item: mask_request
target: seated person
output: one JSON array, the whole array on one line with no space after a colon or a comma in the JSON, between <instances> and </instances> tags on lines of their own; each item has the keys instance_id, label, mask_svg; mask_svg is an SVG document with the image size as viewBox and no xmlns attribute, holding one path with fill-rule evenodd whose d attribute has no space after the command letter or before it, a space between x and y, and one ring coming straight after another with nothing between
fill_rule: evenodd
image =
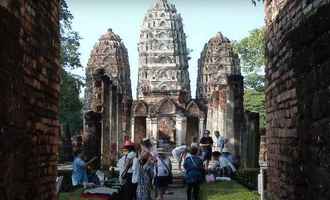
<instances>
[{"instance_id":1,"label":"seated person","mask_svg":"<svg viewBox=\"0 0 330 200\"><path fill-rule=\"evenodd\" d=\"M229 158L223 153L222 152L219 158L221 173L222 176L225 176L230 177L237 171L235 167Z\"/></svg>"},{"instance_id":2,"label":"seated person","mask_svg":"<svg viewBox=\"0 0 330 200\"><path fill-rule=\"evenodd\" d=\"M220 160L219 160L221 153L218 151L216 151L212 153L212 161L214 161L210 164L212 165L208 168L208 173L210 173L217 177L217 176L221 176L221 171Z\"/></svg>"}]
</instances>

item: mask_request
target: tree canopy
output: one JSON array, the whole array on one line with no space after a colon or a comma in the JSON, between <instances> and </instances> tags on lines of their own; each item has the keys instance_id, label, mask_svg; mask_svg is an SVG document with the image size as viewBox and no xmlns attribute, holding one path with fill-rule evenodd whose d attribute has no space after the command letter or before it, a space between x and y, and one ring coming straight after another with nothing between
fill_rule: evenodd
<instances>
[{"instance_id":1,"label":"tree canopy","mask_svg":"<svg viewBox=\"0 0 330 200\"><path fill-rule=\"evenodd\" d=\"M260 114L260 126L261 128L265 127L265 96L264 92L265 88L265 78L264 74L265 60L265 28L261 28L252 30L248 36L240 41L234 43L234 47L235 51L239 54L241 61L242 72L244 77L244 83L245 87L244 102L245 108L250 111L257 112Z\"/></svg>"},{"instance_id":2,"label":"tree canopy","mask_svg":"<svg viewBox=\"0 0 330 200\"><path fill-rule=\"evenodd\" d=\"M68 131L71 133L64 133L67 135L78 133L82 127L82 108L83 104L79 97L80 92L83 84L83 80L82 78L71 73L70 70L76 69L82 67L80 60L80 53L78 50L80 46L80 37L78 32L72 30L72 24L73 16L69 10L68 6L65 0L60 0L60 36L61 48L60 61L62 68L61 74L60 97L60 111L59 119L61 124L64 128L62 130Z\"/></svg>"}]
</instances>

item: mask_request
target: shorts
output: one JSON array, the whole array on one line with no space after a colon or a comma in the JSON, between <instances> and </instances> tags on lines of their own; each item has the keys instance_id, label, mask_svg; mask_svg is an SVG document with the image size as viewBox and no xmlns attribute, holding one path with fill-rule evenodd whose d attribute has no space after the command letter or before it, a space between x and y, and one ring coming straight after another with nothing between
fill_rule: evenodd
<instances>
[{"instance_id":1,"label":"shorts","mask_svg":"<svg viewBox=\"0 0 330 200\"><path fill-rule=\"evenodd\" d=\"M212 154L212 149L202 149L202 155L203 161L207 161L206 160L208 161L211 160Z\"/></svg>"}]
</instances>

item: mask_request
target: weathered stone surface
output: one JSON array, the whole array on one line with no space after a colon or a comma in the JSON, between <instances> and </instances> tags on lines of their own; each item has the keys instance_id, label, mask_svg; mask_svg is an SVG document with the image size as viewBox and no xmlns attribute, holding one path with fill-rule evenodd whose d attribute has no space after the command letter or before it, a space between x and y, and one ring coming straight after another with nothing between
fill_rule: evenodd
<instances>
[{"instance_id":1,"label":"weathered stone surface","mask_svg":"<svg viewBox=\"0 0 330 200\"><path fill-rule=\"evenodd\" d=\"M40 1L1 0L0 5L0 87L1 95L0 108L0 199L9 200L19 199L24 200L56 200L55 190L56 169L59 128L58 117L59 89L59 18L59 4L58 0Z\"/></svg>"},{"instance_id":2,"label":"weathered stone surface","mask_svg":"<svg viewBox=\"0 0 330 200\"><path fill-rule=\"evenodd\" d=\"M240 152L241 133L244 120L243 97L243 78L240 73L239 57L233 52L233 48L228 38L224 37L219 31L215 37L211 38L204 48L201 54L201 57L198 62L198 72L196 98L201 102L206 105L207 111L206 128L212 132L219 131L228 141L226 147L230 149L230 151L238 155Z\"/></svg>"},{"instance_id":3,"label":"weathered stone surface","mask_svg":"<svg viewBox=\"0 0 330 200\"><path fill-rule=\"evenodd\" d=\"M251 111L245 111L244 114L244 121L243 128L241 136L240 154L241 160L241 167L248 168L257 168L258 166L259 158L260 140L259 119L259 113L249 112Z\"/></svg>"},{"instance_id":4,"label":"weathered stone surface","mask_svg":"<svg viewBox=\"0 0 330 200\"><path fill-rule=\"evenodd\" d=\"M127 50L119 36L114 33L109 29L99 40L92 51L86 71L87 82L86 87L85 107L84 146L85 152L89 153L89 157L97 156L101 158L101 164L105 167L109 166L113 160L117 159L117 153L124 140L125 136L129 135L130 127L130 111L132 100L130 73Z\"/></svg>"},{"instance_id":5,"label":"weathered stone surface","mask_svg":"<svg viewBox=\"0 0 330 200\"><path fill-rule=\"evenodd\" d=\"M330 114L329 110L330 100L330 58L330 45L329 41L330 35L330 2L313 0L305 1L295 0L285 1L266 0L267 41L267 65L266 69L267 87L266 91L267 113L267 160L268 164L267 175L267 189L269 199L302 200L317 200L330 199L329 185L330 181L330 162L329 158L330 152L329 134Z\"/></svg>"},{"instance_id":6,"label":"weathered stone surface","mask_svg":"<svg viewBox=\"0 0 330 200\"><path fill-rule=\"evenodd\" d=\"M186 36L183 30L183 25L181 16L177 12L175 6L171 4L166 0L156 0L152 8L148 10L142 25L140 35L140 40L138 45L140 65L139 69L137 94L139 100L143 100L149 103L157 103L165 96L169 96L177 101L184 94L183 104L184 103L190 100L190 82L188 70L188 56L186 45Z\"/></svg>"},{"instance_id":7,"label":"weathered stone surface","mask_svg":"<svg viewBox=\"0 0 330 200\"><path fill-rule=\"evenodd\" d=\"M145 17L141 28L140 39L138 46L140 61L138 80L137 99L132 108L132 137L135 142L139 142L143 137L147 137L155 139L166 138L177 144L192 142L192 137L199 137L201 131L204 127L204 123L199 123L199 117L205 115L198 105L194 107L201 116L197 116L187 110L187 106L192 102L191 97L189 73L188 72L188 54L186 46L186 36L183 30L183 25L181 16L177 12L175 6L171 4L166 0L155 0L153 7L149 9ZM195 126L190 124L195 122Z\"/></svg>"}]
</instances>

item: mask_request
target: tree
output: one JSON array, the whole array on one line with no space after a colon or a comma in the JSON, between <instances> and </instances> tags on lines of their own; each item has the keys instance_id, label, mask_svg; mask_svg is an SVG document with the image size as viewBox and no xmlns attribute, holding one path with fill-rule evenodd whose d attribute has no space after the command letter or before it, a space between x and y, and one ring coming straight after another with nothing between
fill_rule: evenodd
<instances>
[{"instance_id":1,"label":"tree","mask_svg":"<svg viewBox=\"0 0 330 200\"><path fill-rule=\"evenodd\" d=\"M260 119L260 128L265 128L266 124L266 120L265 103L265 96L264 92L261 92L249 89L246 89L244 93L244 105L245 109L250 111L259 113Z\"/></svg>"},{"instance_id":2,"label":"tree","mask_svg":"<svg viewBox=\"0 0 330 200\"><path fill-rule=\"evenodd\" d=\"M244 104L246 109L250 111L257 112L260 114L260 127L265 128L265 96L264 92L265 88L265 78L264 74L265 58L265 28L251 30L249 35L245 38L238 42L234 43L234 48L237 54L238 53L241 60L242 71L244 78L245 91L244 98Z\"/></svg>"},{"instance_id":3,"label":"tree","mask_svg":"<svg viewBox=\"0 0 330 200\"><path fill-rule=\"evenodd\" d=\"M60 0L60 32L61 50L61 54L60 58L61 64L64 70L67 70L74 69L82 67L81 63L80 62L80 53L78 50L80 46L80 41L81 37L80 37L78 32L72 30L72 24L73 16L70 12L68 8L68 6L65 0Z\"/></svg>"},{"instance_id":4,"label":"tree","mask_svg":"<svg viewBox=\"0 0 330 200\"><path fill-rule=\"evenodd\" d=\"M67 4L65 0L60 0L60 32L61 50L60 61L62 68L61 74L60 97L60 111L59 119L62 126L65 127L65 131L69 131L71 133L78 133L82 126L82 108L83 104L79 97L80 92L83 85L83 80L82 78L71 73L70 70L75 69L82 67L80 60L80 54L78 50L80 46L80 37L78 33L72 30L72 24L73 16L70 12Z\"/></svg>"},{"instance_id":5,"label":"tree","mask_svg":"<svg viewBox=\"0 0 330 200\"><path fill-rule=\"evenodd\" d=\"M234 47L235 51L239 54L241 61L243 75L245 76L245 86L250 89L253 89L257 91L264 91L264 78L265 54L265 28L261 28L259 29L255 29L250 32L249 36L245 38L238 42L234 42Z\"/></svg>"}]
</instances>

